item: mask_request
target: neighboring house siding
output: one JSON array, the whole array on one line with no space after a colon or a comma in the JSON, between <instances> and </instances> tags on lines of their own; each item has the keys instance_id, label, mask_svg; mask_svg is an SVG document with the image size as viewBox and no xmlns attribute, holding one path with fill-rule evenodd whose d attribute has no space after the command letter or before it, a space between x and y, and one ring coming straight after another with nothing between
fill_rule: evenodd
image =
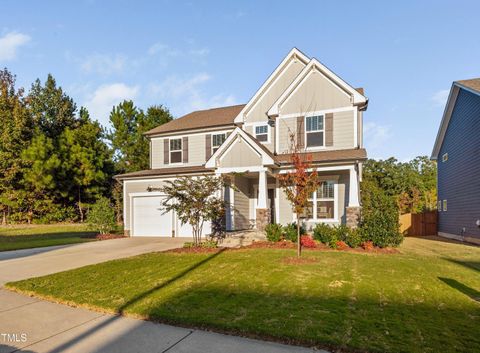
<instances>
[{"instance_id":1,"label":"neighboring house siding","mask_svg":"<svg viewBox=\"0 0 480 353\"><path fill-rule=\"evenodd\" d=\"M250 148L245 141L239 142L241 140L236 140L232 142L234 145L230 147L230 150L226 152L223 156L220 161L220 166L227 168L257 166L262 165L261 157Z\"/></svg>"},{"instance_id":2,"label":"neighboring house siding","mask_svg":"<svg viewBox=\"0 0 480 353\"><path fill-rule=\"evenodd\" d=\"M480 229L475 223L480 217L480 138L479 134L480 128L480 97L470 92L460 89L438 157L438 199L442 201L447 199L447 210L439 213L438 232L458 236L462 236L462 229L465 228L464 238L474 238L473 241L480 241ZM448 158L447 162L442 162L442 156L448 152Z\"/></svg>"},{"instance_id":3,"label":"neighboring house siding","mask_svg":"<svg viewBox=\"0 0 480 353\"><path fill-rule=\"evenodd\" d=\"M281 105L280 114L285 115L313 111L325 110L351 106L350 97L328 79L319 72L313 71L301 84Z\"/></svg>"},{"instance_id":4,"label":"neighboring house siding","mask_svg":"<svg viewBox=\"0 0 480 353\"><path fill-rule=\"evenodd\" d=\"M234 191L234 226L235 230L249 229L250 225L250 207L249 209L250 197L251 183L248 178L240 177L235 177L235 186L237 190Z\"/></svg>"},{"instance_id":5,"label":"neighboring house siding","mask_svg":"<svg viewBox=\"0 0 480 353\"><path fill-rule=\"evenodd\" d=\"M305 66L305 65L297 59L290 59L293 60L287 68L279 73L279 77L272 85L268 87L266 91L247 113L246 115L245 122L259 122L264 121L266 117L266 113L285 90Z\"/></svg>"}]
</instances>

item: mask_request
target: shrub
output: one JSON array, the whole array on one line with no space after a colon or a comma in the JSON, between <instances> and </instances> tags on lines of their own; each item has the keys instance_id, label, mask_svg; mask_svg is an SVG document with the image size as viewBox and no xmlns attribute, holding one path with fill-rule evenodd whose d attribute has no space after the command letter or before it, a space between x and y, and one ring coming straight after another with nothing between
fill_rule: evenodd
<instances>
[{"instance_id":1,"label":"shrub","mask_svg":"<svg viewBox=\"0 0 480 353\"><path fill-rule=\"evenodd\" d=\"M337 234L337 239L340 241L346 242L347 239L349 235L351 228L343 224L340 224L340 225L333 227L336 230Z\"/></svg>"},{"instance_id":2,"label":"shrub","mask_svg":"<svg viewBox=\"0 0 480 353\"><path fill-rule=\"evenodd\" d=\"M316 243L315 242L310 236L304 235L302 236L301 237L301 245L307 248L314 248L316 247Z\"/></svg>"},{"instance_id":3,"label":"shrub","mask_svg":"<svg viewBox=\"0 0 480 353\"><path fill-rule=\"evenodd\" d=\"M192 242L186 242L183 244L183 248L192 248L196 245Z\"/></svg>"},{"instance_id":4,"label":"shrub","mask_svg":"<svg viewBox=\"0 0 480 353\"><path fill-rule=\"evenodd\" d=\"M374 246L372 242L373 241L366 241L361 244L361 246L362 248L368 251L373 250Z\"/></svg>"},{"instance_id":5,"label":"shrub","mask_svg":"<svg viewBox=\"0 0 480 353\"><path fill-rule=\"evenodd\" d=\"M286 240L289 240L293 242L297 242L297 222L293 222L288 224L288 225L284 227L284 236ZM300 234L301 236L306 234L306 229L304 225L300 225Z\"/></svg>"},{"instance_id":6,"label":"shrub","mask_svg":"<svg viewBox=\"0 0 480 353\"><path fill-rule=\"evenodd\" d=\"M362 240L360 231L357 227L356 229L348 228L349 230L346 237L345 241L348 246L352 248L356 248L361 244Z\"/></svg>"},{"instance_id":7,"label":"shrub","mask_svg":"<svg viewBox=\"0 0 480 353\"><path fill-rule=\"evenodd\" d=\"M338 240L335 245L336 245L336 248L340 250L344 250L348 248L349 247L344 241L340 240Z\"/></svg>"},{"instance_id":8,"label":"shrub","mask_svg":"<svg viewBox=\"0 0 480 353\"><path fill-rule=\"evenodd\" d=\"M201 242L200 245L201 248L217 248L217 242L213 240L206 240L208 241Z\"/></svg>"},{"instance_id":9,"label":"shrub","mask_svg":"<svg viewBox=\"0 0 480 353\"><path fill-rule=\"evenodd\" d=\"M400 245L403 240L403 236L400 232L398 214L399 216L398 206L394 198L388 195L381 189L368 183L362 183L362 202L363 206L362 215L362 220L360 225L362 238L365 241L371 241L374 245L379 247L396 246Z\"/></svg>"},{"instance_id":10,"label":"shrub","mask_svg":"<svg viewBox=\"0 0 480 353\"><path fill-rule=\"evenodd\" d=\"M314 239L319 241L324 244L329 244L337 240L337 232L336 228L335 228L323 223L319 223L317 224L316 224L313 230L313 237Z\"/></svg>"},{"instance_id":11,"label":"shrub","mask_svg":"<svg viewBox=\"0 0 480 353\"><path fill-rule=\"evenodd\" d=\"M271 242L277 242L281 240L283 232L283 227L279 224L268 224L265 229L266 235L267 240Z\"/></svg>"},{"instance_id":12,"label":"shrub","mask_svg":"<svg viewBox=\"0 0 480 353\"><path fill-rule=\"evenodd\" d=\"M115 213L114 209L111 204L109 199L102 197L96 203L92 205L87 214L87 222L90 228L95 231L99 232L101 234L106 234L111 232L116 229L115 217Z\"/></svg>"}]
</instances>

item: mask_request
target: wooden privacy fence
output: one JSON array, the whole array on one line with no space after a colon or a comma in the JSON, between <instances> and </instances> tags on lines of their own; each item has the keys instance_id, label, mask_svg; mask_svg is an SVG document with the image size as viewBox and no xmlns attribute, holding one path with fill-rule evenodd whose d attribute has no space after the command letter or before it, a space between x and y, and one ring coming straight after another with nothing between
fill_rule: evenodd
<instances>
[{"instance_id":1,"label":"wooden privacy fence","mask_svg":"<svg viewBox=\"0 0 480 353\"><path fill-rule=\"evenodd\" d=\"M409 236L416 236L437 235L437 211L426 211L421 213L411 213L400 215L399 219L400 223L400 230L404 235Z\"/></svg>"}]
</instances>

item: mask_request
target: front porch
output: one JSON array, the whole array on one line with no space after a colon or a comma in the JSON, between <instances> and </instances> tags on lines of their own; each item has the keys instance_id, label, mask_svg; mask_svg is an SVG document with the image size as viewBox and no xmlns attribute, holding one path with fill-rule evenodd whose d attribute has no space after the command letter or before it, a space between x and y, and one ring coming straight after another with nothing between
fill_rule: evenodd
<instances>
[{"instance_id":1,"label":"front porch","mask_svg":"<svg viewBox=\"0 0 480 353\"><path fill-rule=\"evenodd\" d=\"M224 173L223 168L218 168L216 174L229 174L230 186L226 187L224 193L225 199L230 206L227 210L226 219L227 231L236 231L252 229L263 231L268 223L279 223L283 225L297 221L297 215L292 211L292 207L275 176L283 171L267 168L260 168L256 171L244 171ZM335 225L344 224L355 227L358 223L360 208L358 194L358 181L357 172L353 165L345 166L317 168L321 184L318 190L312 194L306 214L306 218L302 219L302 223L310 230L319 222Z\"/></svg>"}]
</instances>

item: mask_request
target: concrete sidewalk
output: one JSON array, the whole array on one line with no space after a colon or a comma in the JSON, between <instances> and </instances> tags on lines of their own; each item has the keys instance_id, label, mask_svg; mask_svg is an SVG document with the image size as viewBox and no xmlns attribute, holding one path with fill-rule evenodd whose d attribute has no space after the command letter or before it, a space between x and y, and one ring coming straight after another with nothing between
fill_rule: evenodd
<instances>
[{"instance_id":1,"label":"concrete sidewalk","mask_svg":"<svg viewBox=\"0 0 480 353\"><path fill-rule=\"evenodd\" d=\"M11 352L37 353L44 352L56 353L71 352L86 353L105 352L109 353L162 352L178 353L182 352L215 353L261 353L312 352L311 349L296 347L197 330L193 330L112 315L71 307L21 295L4 289L0 289L0 353ZM128 238L72 245L4 252L0 252L0 285L7 282L49 274L105 261L137 255L154 251L163 251L181 246L186 239L158 238Z\"/></svg>"},{"instance_id":2,"label":"concrete sidewalk","mask_svg":"<svg viewBox=\"0 0 480 353\"><path fill-rule=\"evenodd\" d=\"M98 352L111 353L162 352L179 353L183 352L206 353L285 353L290 352L302 353L313 352L313 349L284 345L275 343L171 326L100 313L83 309L65 306L17 294L0 288L0 353L23 352L48 353L94 353ZM9 334L10 337L2 338L1 334ZM15 337L19 342L11 342Z\"/></svg>"}]
</instances>

